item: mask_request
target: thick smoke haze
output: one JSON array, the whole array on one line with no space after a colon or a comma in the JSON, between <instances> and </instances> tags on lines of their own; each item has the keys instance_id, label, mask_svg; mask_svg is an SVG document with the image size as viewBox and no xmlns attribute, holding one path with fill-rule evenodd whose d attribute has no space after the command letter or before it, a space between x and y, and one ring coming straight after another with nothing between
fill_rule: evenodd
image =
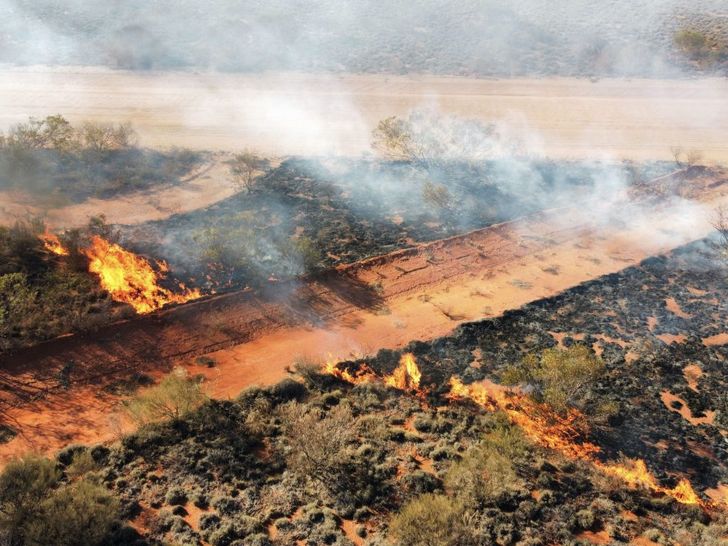
<instances>
[{"instance_id":1,"label":"thick smoke haze","mask_svg":"<svg viewBox=\"0 0 728 546\"><path fill-rule=\"evenodd\" d=\"M507 106L473 107L484 100L475 89L469 97L464 80L458 82L463 102L443 97L435 84L423 83L415 94L400 75L427 74L479 77L545 76L673 78L694 77L697 68L678 53L672 40L676 31L728 13L724 0L670 0L601 2L524 0L512 2L490 0L390 2L378 0L324 1L112 1L99 4L86 1L0 0L0 61L14 65L70 65L132 70L125 76L97 76L98 86L73 103L70 112L53 103L31 115L62 113L76 121L99 116L93 96L109 97L119 118L100 121L140 121L143 144L151 144L143 124L150 118L166 130L150 145L232 150L252 147L267 155L318 156L305 167L315 179L331 180L356 197L350 204L355 214L366 215L377 209L393 214L407 206L432 208L421 192L425 181L446 188L458 203L458 212L450 219L454 233L483 226L480 204L448 170L453 165L476 165L472 181L513 199L507 219L541 209L578 204L585 217L577 219L597 226L649 218L650 210L622 206L633 181L621 155L606 149L622 136L613 130L610 143L584 113L610 107L610 102L593 103L588 93L578 107L552 89L553 119L581 120L558 159L590 158L578 186L569 169L544 176L543 163L554 156L552 137L534 124L534 113ZM675 136L657 155L640 159L668 159L670 145L692 147L680 137L691 127L720 132L728 111L724 83L717 79L700 82L706 100L686 117L672 116L673 99L696 91L691 88L675 88L656 79L630 101L634 143L651 138L649 128L640 136L641 111L667 97L661 117L669 120ZM413 130L430 138L432 163L405 177L396 169L362 167L335 163L343 157L371 157L371 133L379 119L391 115L412 119ZM75 80L60 68L31 68L17 78L35 77L38 89L58 89L74 98ZM286 263L284 270L298 273L304 268L296 256L281 254L274 241L261 237L254 259L263 270L269 262ZM707 214L700 205L676 197L671 204L686 232L694 233ZM375 96L391 82L342 81L343 74L377 73L396 79L401 97ZM171 231L162 237L165 253L186 262L202 260ZM268 204L286 226L294 213L275 199ZM4 119L21 122L29 115L22 106ZM225 72L243 72L252 79L244 82ZM524 94L517 84L505 97ZM670 169L663 164L654 171L660 175ZM315 72L315 81L300 75ZM374 87L373 96L358 97ZM720 65L706 73L720 73Z\"/></svg>"},{"instance_id":2,"label":"thick smoke haze","mask_svg":"<svg viewBox=\"0 0 728 546\"><path fill-rule=\"evenodd\" d=\"M118 68L143 69L197 68L227 71L298 70L401 73L412 72L471 75L582 74L653 76L679 72L671 37L679 26L700 25L706 17L725 17L726 6L723 0L615 0L595 3L576 0L549 2L542 0L425 0L406 2L335 0L292 1L216 0L205 2L182 0L114 0L100 3L81 0L1 0L0 9L3 25L0 37L0 61L24 64L50 64L103 65Z\"/></svg>"}]
</instances>

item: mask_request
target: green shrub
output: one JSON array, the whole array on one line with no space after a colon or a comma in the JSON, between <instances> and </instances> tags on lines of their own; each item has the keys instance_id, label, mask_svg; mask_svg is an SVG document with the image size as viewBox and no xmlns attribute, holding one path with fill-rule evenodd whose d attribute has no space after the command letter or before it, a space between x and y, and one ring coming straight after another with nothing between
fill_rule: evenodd
<instances>
[{"instance_id":1,"label":"green shrub","mask_svg":"<svg viewBox=\"0 0 728 546\"><path fill-rule=\"evenodd\" d=\"M177 369L163 378L157 386L148 389L125 402L125 408L131 419L139 425L143 425L164 420L178 420L203 404L206 399L199 382L194 378L190 378L183 369Z\"/></svg>"},{"instance_id":2,"label":"green shrub","mask_svg":"<svg viewBox=\"0 0 728 546\"><path fill-rule=\"evenodd\" d=\"M406 504L392 520L390 526L390 533L400 546L448 546L460 543L459 540L463 533L460 507L455 504L452 499L440 494L425 494Z\"/></svg>"},{"instance_id":3,"label":"green shrub","mask_svg":"<svg viewBox=\"0 0 728 546\"><path fill-rule=\"evenodd\" d=\"M454 491L465 505L474 506L493 500L498 493L520 487L521 483L516 474L510 458L501 453L487 443L483 443L468 450L463 458L450 467L445 477L445 484L448 490Z\"/></svg>"},{"instance_id":4,"label":"green shrub","mask_svg":"<svg viewBox=\"0 0 728 546\"><path fill-rule=\"evenodd\" d=\"M107 491L103 488L85 481L80 481L71 485L63 486L40 504L38 517L29 522L26 531L26 544L31 545L41 545L52 544L58 546L92 546L101 543L111 530L112 526L117 520L119 509L118 501Z\"/></svg>"},{"instance_id":5,"label":"green shrub","mask_svg":"<svg viewBox=\"0 0 728 546\"><path fill-rule=\"evenodd\" d=\"M0 476L0 528L10 536L12 542L14 537L21 539L25 534L28 525L38 518L40 513L40 506L60 480L61 474L55 463L46 459L37 457L28 457L10 462Z\"/></svg>"},{"instance_id":6,"label":"green shrub","mask_svg":"<svg viewBox=\"0 0 728 546\"><path fill-rule=\"evenodd\" d=\"M534 396L539 400L548 404L558 411L564 411L571 405L579 406L589 396L591 387L605 370L604 362L586 346L578 344L565 348L551 348L544 351L538 356L529 354L519 365L507 367L500 376L503 383L509 385L525 383L533 387Z\"/></svg>"},{"instance_id":7,"label":"green shrub","mask_svg":"<svg viewBox=\"0 0 728 546\"><path fill-rule=\"evenodd\" d=\"M165 497L166 503L170 505L182 505L186 504L187 500L187 496L185 491L183 488L175 486L169 489Z\"/></svg>"}]
</instances>

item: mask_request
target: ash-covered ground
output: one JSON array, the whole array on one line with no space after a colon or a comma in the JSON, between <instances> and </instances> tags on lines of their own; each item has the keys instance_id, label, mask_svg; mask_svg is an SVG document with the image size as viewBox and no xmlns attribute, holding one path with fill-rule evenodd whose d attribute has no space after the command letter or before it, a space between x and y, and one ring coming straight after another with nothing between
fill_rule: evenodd
<instances>
[{"instance_id":1,"label":"ash-covered ground","mask_svg":"<svg viewBox=\"0 0 728 546\"><path fill-rule=\"evenodd\" d=\"M506 366L555 345L581 343L600 353L609 370L594 390L595 396L617 402L620 410L611 417L609 425L593 430L594 439L611 459L619 455L642 458L663 477L685 475L704 487L713 487L728 480L728 446L724 437L728 428L728 403L725 367L728 360L728 271L724 259L708 241L702 240L677 249L669 255L647 259L638 266L579 285L556 297L537 301L493 319L461 326L454 335L427 343L415 342L406 347L418 357L426 382L441 390L451 375L458 375L468 382L496 378ZM371 361L372 368L389 370L395 366L399 355L384 351ZM699 369L697 382L691 385L691 370ZM679 398L682 403L673 403L673 396L663 400L666 392ZM678 411L686 405L688 418ZM688 419L698 419L694 425Z\"/></svg>"},{"instance_id":2,"label":"ash-covered ground","mask_svg":"<svg viewBox=\"0 0 728 546\"><path fill-rule=\"evenodd\" d=\"M135 226L120 226L123 243L137 252L168 262L175 276L192 285L215 291L255 285L270 277L282 279L352 262L422 242L443 238L517 218L544 209L573 204L579 196L590 196L598 188L615 187L608 199L617 199L617 193L633 183L647 181L675 170L671 162L623 163L591 161L493 160L477 165L453 162L424 168L405 163L364 160L324 160L291 158L258 179L250 189L206 208Z\"/></svg>"}]
</instances>

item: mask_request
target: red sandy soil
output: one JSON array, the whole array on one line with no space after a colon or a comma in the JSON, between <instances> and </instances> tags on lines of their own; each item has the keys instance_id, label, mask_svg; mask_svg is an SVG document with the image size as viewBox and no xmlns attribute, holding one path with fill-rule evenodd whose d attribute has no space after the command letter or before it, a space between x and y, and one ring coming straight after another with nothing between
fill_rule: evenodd
<instances>
[{"instance_id":1,"label":"red sandy soil","mask_svg":"<svg viewBox=\"0 0 728 546\"><path fill-rule=\"evenodd\" d=\"M693 425L712 424L714 420L716 413L714 410L706 410L704 417L695 417L686 402L681 398L666 390L661 392L661 398L668 410L676 412ZM679 408L673 407L673 403L678 403L680 404Z\"/></svg>"},{"instance_id":2,"label":"red sandy soil","mask_svg":"<svg viewBox=\"0 0 728 546\"><path fill-rule=\"evenodd\" d=\"M175 214L206 207L234 194L236 190L229 176L229 168L225 161L228 157L226 154L218 153L175 185L165 185L145 191L131 193L110 199L91 198L81 203L57 207L50 204L39 203L37 198L17 192L0 191L0 225L9 224L28 215L43 216L48 226L53 229L80 227L88 223L89 218L103 212L110 223L121 224L136 224L144 222L163 219Z\"/></svg>"},{"instance_id":3,"label":"red sandy soil","mask_svg":"<svg viewBox=\"0 0 728 546\"><path fill-rule=\"evenodd\" d=\"M177 146L210 150L238 150L250 146L267 155L356 155L370 150L370 132L383 117L405 114L415 107L435 106L444 112L489 122L505 120L548 157L671 159L670 147L699 148L707 161L728 161L728 143L723 120L728 119L728 83L723 79L661 80L657 79L604 79L597 81L576 78L486 79L424 75L338 75L291 73L233 74L182 72L129 72L90 67L21 67L0 69L0 130L29 117L61 113L72 121L131 121L139 133L143 145L161 147Z\"/></svg>"},{"instance_id":4,"label":"red sandy soil","mask_svg":"<svg viewBox=\"0 0 728 546\"><path fill-rule=\"evenodd\" d=\"M258 296L246 291L209 298L108 327L87 335L67 336L3 358L0 403L9 424L20 433L12 441L0 446L0 462L29 450L50 453L68 443L109 441L127 428L118 405L120 398L105 392L102 387L139 371L158 377L177 365L206 376L209 395L222 398L233 397L248 386L270 384L285 377L289 366L302 356L315 359L345 358L355 354L370 354L382 348L399 348L414 339L430 339L445 335L464 322L495 316L539 298L551 296L580 283L633 265L645 258L710 233L710 216L677 230L673 209L650 206L643 217L615 225L596 225L575 210L552 211L363 261L312 280L278 284L271 295ZM727 200L723 186L708 179L693 181L695 194L712 206ZM58 387L58 372L73 361L70 390ZM197 364L194 358L204 354L217 363L211 368Z\"/></svg>"},{"instance_id":5,"label":"red sandy soil","mask_svg":"<svg viewBox=\"0 0 728 546\"><path fill-rule=\"evenodd\" d=\"M695 392L699 392L698 383L704 372L700 366L696 364L692 364L687 366L683 369L683 374L689 387Z\"/></svg>"}]
</instances>

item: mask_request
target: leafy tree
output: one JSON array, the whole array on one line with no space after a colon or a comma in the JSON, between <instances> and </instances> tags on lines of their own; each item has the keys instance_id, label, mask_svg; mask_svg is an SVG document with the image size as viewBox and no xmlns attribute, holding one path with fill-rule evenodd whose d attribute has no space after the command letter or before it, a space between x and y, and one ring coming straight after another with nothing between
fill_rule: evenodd
<instances>
[{"instance_id":1,"label":"leafy tree","mask_svg":"<svg viewBox=\"0 0 728 546\"><path fill-rule=\"evenodd\" d=\"M125 403L125 409L134 422L140 425L166 420L178 420L203 404L206 398L199 381L189 377L183 369L176 369L161 380L159 384L142 392Z\"/></svg>"},{"instance_id":2,"label":"leafy tree","mask_svg":"<svg viewBox=\"0 0 728 546\"><path fill-rule=\"evenodd\" d=\"M501 379L507 386L522 383L528 385L537 399L550 405L557 411L564 411L570 406L581 406L588 396L590 388L605 370L603 361L586 346L578 344L567 348L551 348L546 350L539 356L530 354L520 364L506 368L501 375Z\"/></svg>"}]
</instances>

